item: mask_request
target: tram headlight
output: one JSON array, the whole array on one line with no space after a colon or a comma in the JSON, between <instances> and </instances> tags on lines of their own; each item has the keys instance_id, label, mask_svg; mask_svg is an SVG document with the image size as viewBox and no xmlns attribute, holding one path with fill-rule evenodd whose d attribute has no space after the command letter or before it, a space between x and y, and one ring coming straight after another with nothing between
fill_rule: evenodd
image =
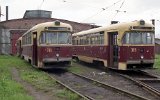
<instances>
[{"instance_id":1,"label":"tram headlight","mask_svg":"<svg viewBox=\"0 0 160 100\"><path fill-rule=\"evenodd\" d=\"M145 57L142 55L141 58L142 59Z\"/></svg>"},{"instance_id":2,"label":"tram headlight","mask_svg":"<svg viewBox=\"0 0 160 100\"><path fill-rule=\"evenodd\" d=\"M145 21L144 20L140 20L140 25L145 25Z\"/></svg>"},{"instance_id":3,"label":"tram headlight","mask_svg":"<svg viewBox=\"0 0 160 100\"><path fill-rule=\"evenodd\" d=\"M56 57L59 57L59 54L56 54Z\"/></svg>"}]
</instances>

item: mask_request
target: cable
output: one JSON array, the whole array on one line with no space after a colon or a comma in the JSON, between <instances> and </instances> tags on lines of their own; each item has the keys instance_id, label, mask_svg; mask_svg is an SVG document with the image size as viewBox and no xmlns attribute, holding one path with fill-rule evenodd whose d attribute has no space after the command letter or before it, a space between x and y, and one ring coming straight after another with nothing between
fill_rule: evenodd
<instances>
[{"instance_id":1,"label":"cable","mask_svg":"<svg viewBox=\"0 0 160 100\"><path fill-rule=\"evenodd\" d=\"M44 2L44 0L42 0L42 1L39 7L38 7L40 10Z\"/></svg>"},{"instance_id":2,"label":"cable","mask_svg":"<svg viewBox=\"0 0 160 100\"><path fill-rule=\"evenodd\" d=\"M104 11L105 11L113 6L114 6L121 1L123 0L120 0L116 2L109 6L102 8L101 9L100 11L99 11L95 14L89 17L88 17L85 19L80 22L82 22L95 16L99 14Z\"/></svg>"},{"instance_id":3,"label":"cable","mask_svg":"<svg viewBox=\"0 0 160 100\"><path fill-rule=\"evenodd\" d=\"M122 12L120 10L124 4L125 0L124 0L120 6L118 10L116 10L116 12L112 19L110 20L112 20L116 17L119 12ZM125 12L126 14L126 11L122 11Z\"/></svg>"},{"instance_id":4,"label":"cable","mask_svg":"<svg viewBox=\"0 0 160 100\"><path fill-rule=\"evenodd\" d=\"M92 7L96 8L100 8L99 7L91 5L81 2L78 3L80 5L84 5L90 7L94 8ZM61 1L65 3L75 4L76 3L77 4L77 2L73 2L65 0Z\"/></svg>"}]
</instances>

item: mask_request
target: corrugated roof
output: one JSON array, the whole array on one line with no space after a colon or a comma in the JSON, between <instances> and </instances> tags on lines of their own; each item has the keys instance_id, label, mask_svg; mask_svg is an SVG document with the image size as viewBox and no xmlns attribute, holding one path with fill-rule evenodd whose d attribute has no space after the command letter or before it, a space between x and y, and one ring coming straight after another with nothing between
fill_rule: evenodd
<instances>
[{"instance_id":1,"label":"corrugated roof","mask_svg":"<svg viewBox=\"0 0 160 100\"><path fill-rule=\"evenodd\" d=\"M62 19L52 18L34 18L26 19L20 18L22 19L16 19L5 21L0 22L0 27L2 26L7 28L10 29L29 29L34 26L40 23L49 22L53 21L58 20L65 23L71 24L72 28L73 26L73 31L76 32L78 32L84 30L90 29L94 27L99 27L95 25L92 25L84 23L80 23L72 21Z\"/></svg>"}]
</instances>

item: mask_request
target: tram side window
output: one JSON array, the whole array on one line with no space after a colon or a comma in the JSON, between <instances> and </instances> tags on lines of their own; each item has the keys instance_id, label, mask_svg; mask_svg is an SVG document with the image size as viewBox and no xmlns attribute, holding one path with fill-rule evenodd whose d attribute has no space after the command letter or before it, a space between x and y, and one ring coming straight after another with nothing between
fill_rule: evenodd
<instances>
[{"instance_id":1,"label":"tram side window","mask_svg":"<svg viewBox=\"0 0 160 100\"><path fill-rule=\"evenodd\" d=\"M88 45L92 44L90 45L99 44L104 44L104 32L98 32L96 33L89 34L87 35L81 36L76 39L77 38L73 38L73 44L76 45L74 44L81 45Z\"/></svg>"},{"instance_id":2,"label":"tram side window","mask_svg":"<svg viewBox=\"0 0 160 100\"><path fill-rule=\"evenodd\" d=\"M24 45L31 44L31 33L28 33L22 37L22 44Z\"/></svg>"},{"instance_id":3,"label":"tram side window","mask_svg":"<svg viewBox=\"0 0 160 100\"><path fill-rule=\"evenodd\" d=\"M78 37L77 41L77 45L80 45L80 39Z\"/></svg>"},{"instance_id":4,"label":"tram side window","mask_svg":"<svg viewBox=\"0 0 160 100\"><path fill-rule=\"evenodd\" d=\"M82 39L80 37L80 45L82 45Z\"/></svg>"},{"instance_id":5,"label":"tram side window","mask_svg":"<svg viewBox=\"0 0 160 100\"><path fill-rule=\"evenodd\" d=\"M78 39L76 39L76 43L78 46Z\"/></svg>"},{"instance_id":6,"label":"tram side window","mask_svg":"<svg viewBox=\"0 0 160 100\"><path fill-rule=\"evenodd\" d=\"M42 32L40 39L40 43L42 44L46 43L45 42L46 35L43 33Z\"/></svg>"},{"instance_id":7,"label":"tram side window","mask_svg":"<svg viewBox=\"0 0 160 100\"><path fill-rule=\"evenodd\" d=\"M104 44L104 34L103 34L101 35L100 35L99 39L100 37L100 44Z\"/></svg>"},{"instance_id":8,"label":"tram side window","mask_svg":"<svg viewBox=\"0 0 160 100\"><path fill-rule=\"evenodd\" d=\"M91 37L91 44L95 44L95 40L94 37Z\"/></svg>"},{"instance_id":9,"label":"tram side window","mask_svg":"<svg viewBox=\"0 0 160 100\"><path fill-rule=\"evenodd\" d=\"M90 40L90 44L104 44L104 34L102 34L96 33L96 35L91 37Z\"/></svg>"},{"instance_id":10,"label":"tram side window","mask_svg":"<svg viewBox=\"0 0 160 100\"><path fill-rule=\"evenodd\" d=\"M91 42L89 42L90 39L88 35L86 38L86 43L87 45Z\"/></svg>"},{"instance_id":11,"label":"tram side window","mask_svg":"<svg viewBox=\"0 0 160 100\"><path fill-rule=\"evenodd\" d=\"M73 37L72 42L73 45L77 44L74 42L76 42L75 37Z\"/></svg>"},{"instance_id":12,"label":"tram side window","mask_svg":"<svg viewBox=\"0 0 160 100\"><path fill-rule=\"evenodd\" d=\"M24 44L31 44L31 33L27 33L29 34L26 34L25 39L26 37L26 43Z\"/></svg>"},{"instance_id":13,"label":"tram side window","mask_svg":"<svg viewBox=\"0 0 160 100\"><path fill-rule=\"evenodd\" d=\"M86 36L81 36L80 39L79 45L87 45L88 43L87 44L87 40Z\"/></svg>"},{"instance_id":14,"label":"tram side window","mask_svg":"<svg viewBox=\"0 0 160 100\"><path fill-rule=\"evenodd\" d=\"M95 37L91 37L91 44L103 44L103 37L101 36L93 36Z\"/></svg>"},{"instance_id":15,"label":"tram side window","mask_svg":"<svg viewBox=\"0 0 160 100\"><path fill-rule=\"evenodd\" d=\"M72 44L73 42L73 45L78 45L78 42L77 37L74 37L73 40Z\"/></svg>"},{"instance_id":16,"label":"tram side window","mask_svg":"<svg viewBox=\"0 0 160 100\"><path fill-rule=\"evenodd\" d=\"M129 33L126 33L123 38L123 39L122 43L127 44L129 44Z\"/></svg>"}]
</instances>

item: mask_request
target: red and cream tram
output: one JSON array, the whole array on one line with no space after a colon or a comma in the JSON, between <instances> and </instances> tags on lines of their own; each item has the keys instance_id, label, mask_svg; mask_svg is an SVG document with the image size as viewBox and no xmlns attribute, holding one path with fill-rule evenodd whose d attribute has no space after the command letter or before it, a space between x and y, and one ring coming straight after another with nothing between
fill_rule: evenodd
<instances>
[{"instance_id":1,"label":"red and cream tram","mask_svg":"<svg viewBox=\"0 0 160 100\"><path fill-rule=\"evenodd\" d=\"M19 49L21 53L21 57L28 61L34 66L40 68L54 68L65 67L62 65L68 65L71 63L72 55L72 49L71 38L72 29L71 25L57 21L53 21L55 22L48 22L39 24L33 27L25 33L22 36L21 44L21 49Z\"/></svg>"},{"instance_id":2,"label":"red and cream tram","mask_svg":"<svg viewBox=\"0 0 160 100\"><path fill-rule=\"evenodd\" d=\"M96 28L72 34L73 46L73 58L86 62L91 63L101 63L106 67L119 70L124 70L143 69L152 68L154 63L154 59L155 55L154 50L155 45L154 42L154 27L151 23L147 23L143 20L139 20L141 21L137 21L122 23L112 24L108 26Z\"/></svg>"}]
</instances>

